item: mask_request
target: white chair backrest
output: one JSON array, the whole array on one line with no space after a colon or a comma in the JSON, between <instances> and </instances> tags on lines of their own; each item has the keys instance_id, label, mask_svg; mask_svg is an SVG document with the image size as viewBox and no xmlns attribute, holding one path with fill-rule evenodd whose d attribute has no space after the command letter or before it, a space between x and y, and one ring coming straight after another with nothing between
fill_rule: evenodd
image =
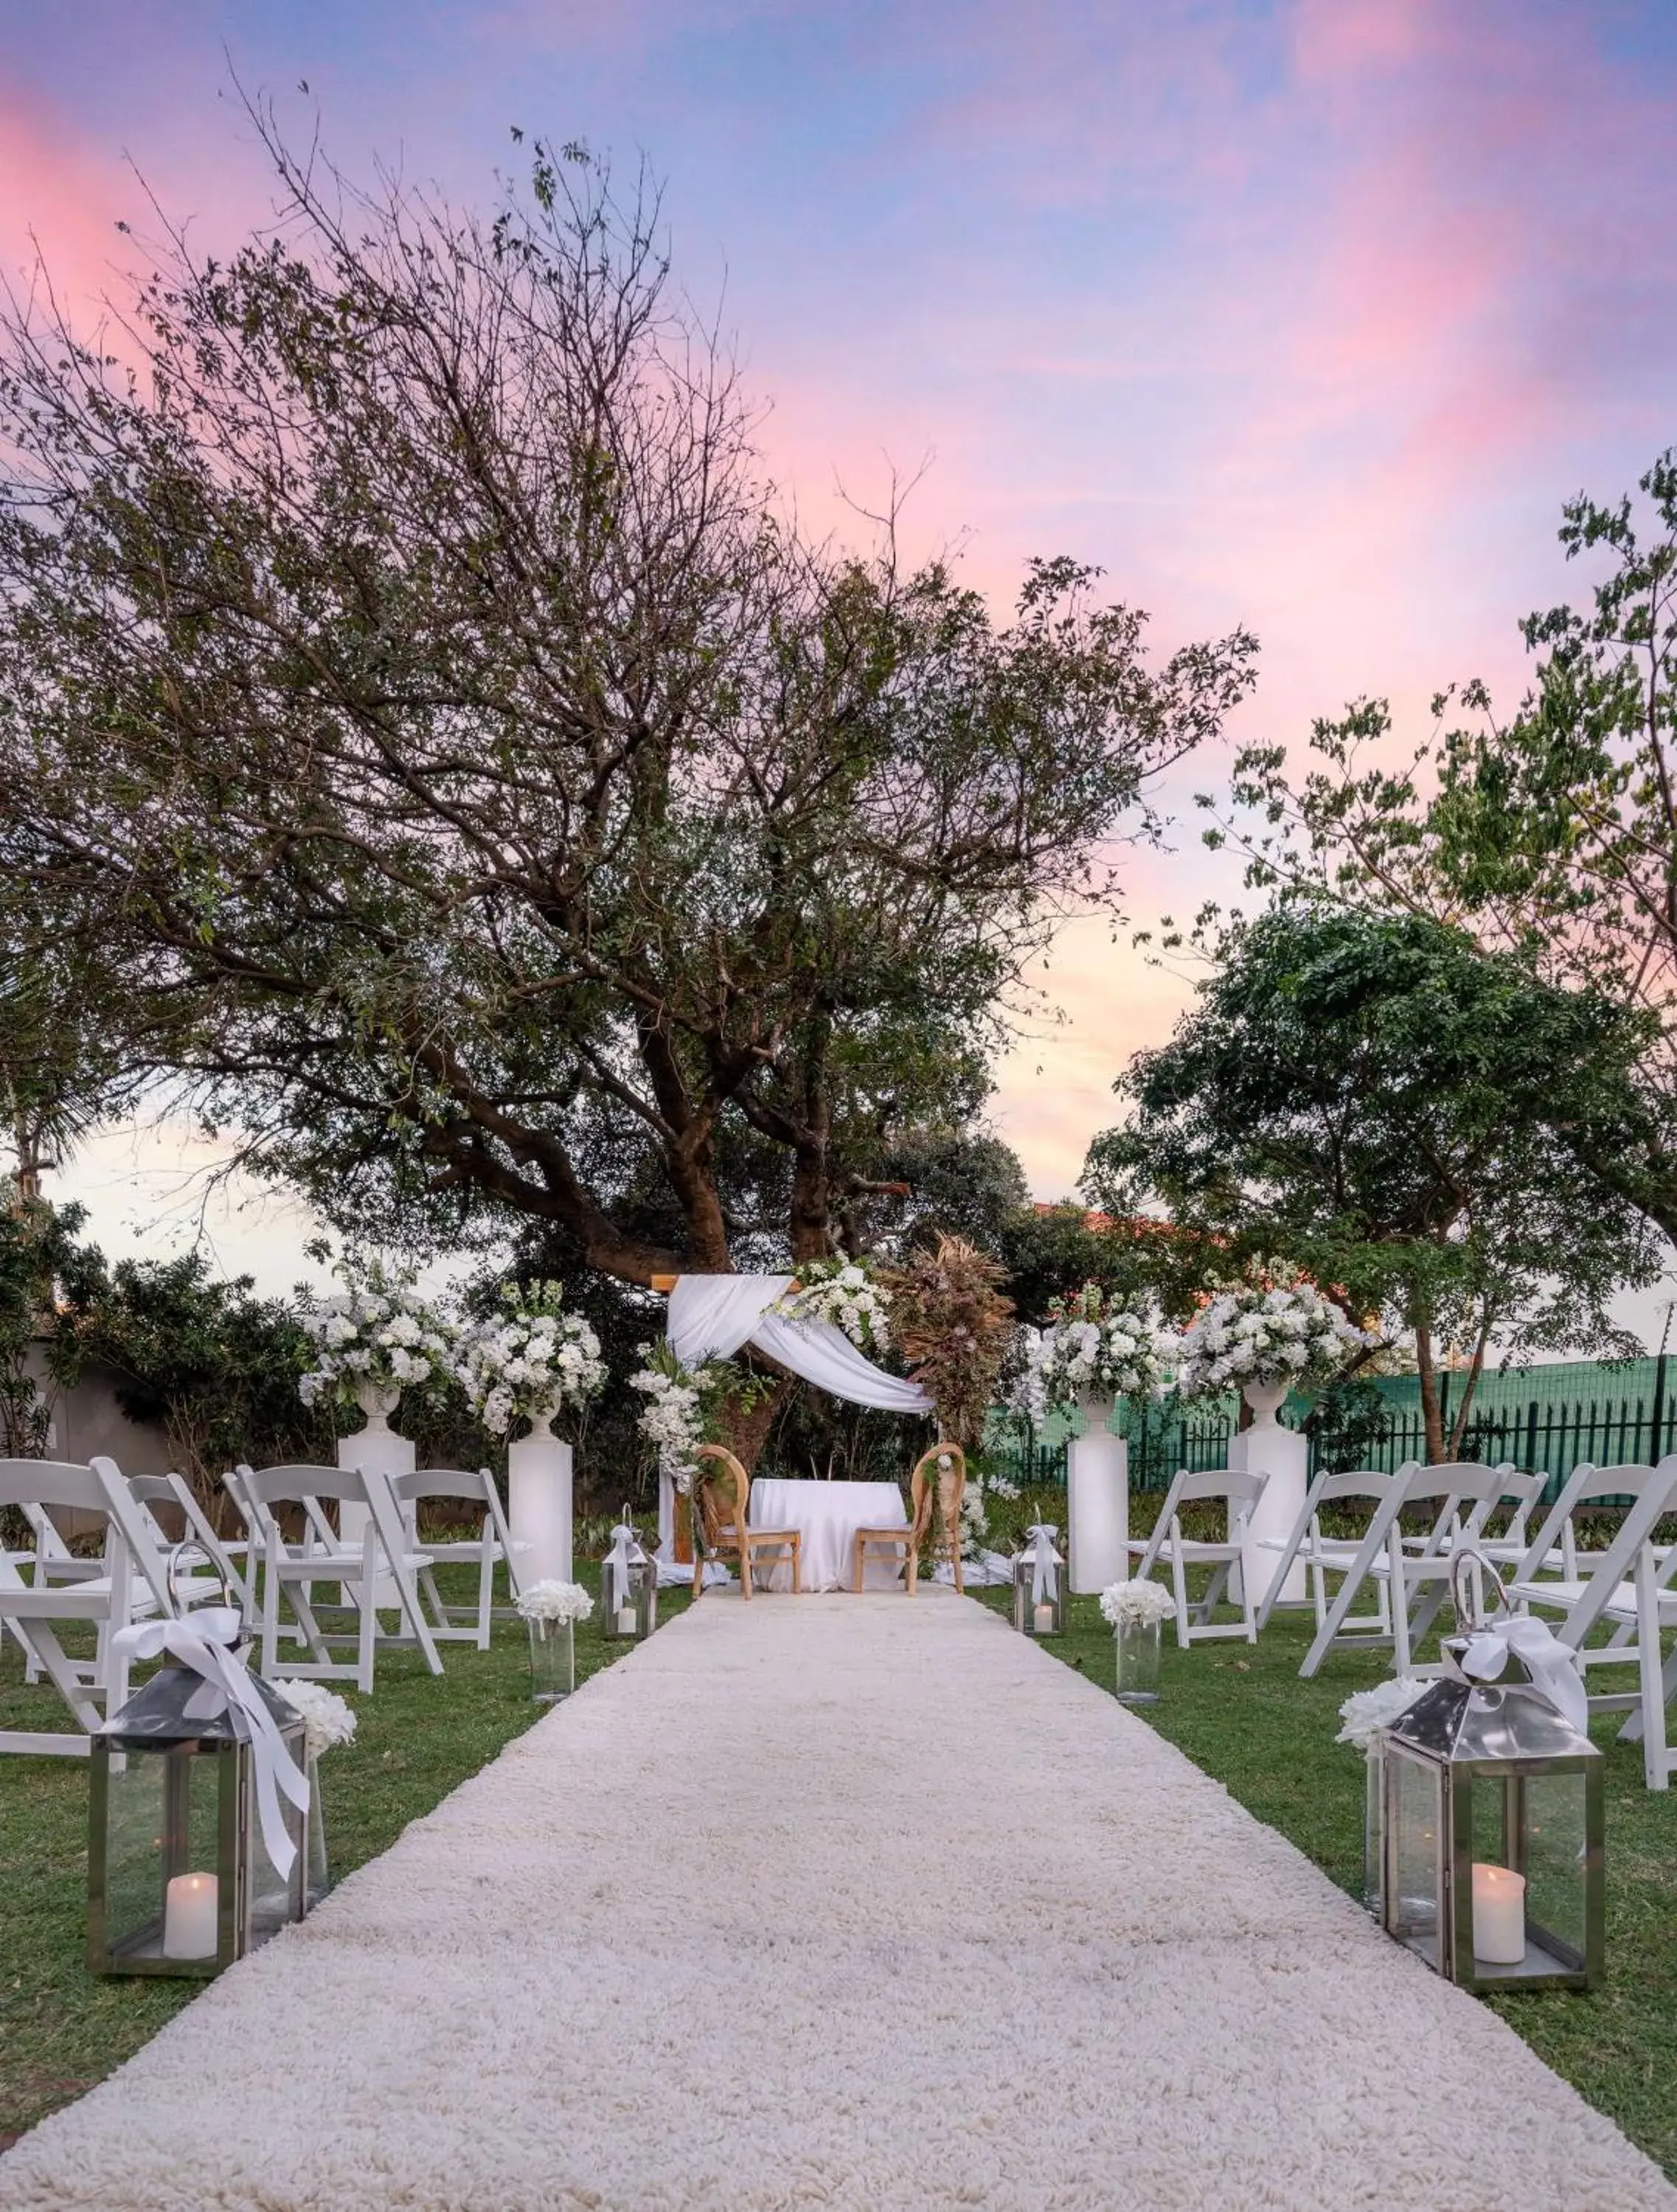
<instances>
[{"instance_id":1,"label":"white chair backrest","mask_svg":"<svg viewBox=\"0 0 1677 2212\"><path fill-rule=\"evenodd\" d=\"M1658 1521L1677 1510L1677 1452L1662 1458L1653 1468L1628 1465L1604 1470L1586 1465L1576 1470L1516 1571L1516 1580L1535 1580L1536 1568L1546 1557L1562 1515L1582 1498L1624 1497L1631 1500L1608 1547L1579 1554L1580 1563L1593 1563L1583 1591L1555 1632L1560 1642L1579 1649L1614 1599L1620 1584L1635 1579L1642 1550L1651 1543Z\"/></svg>"},{"instance_id":2,"label":"white chair backrest","mask_svg":"<svg viewBox=\"0 0 1677 2212\"><path fill-rule=\"evenodd\" d=\"M128 1488L166 1551L177 1540L192 1542L203 1550L213 1572L225 1583L234 1601L243 1606L246 1599L244 1583L185 1478L175 1470L161 1476L133 1476L127 1478ZM182 1534L178 1540L167 1534L153 1509L163 1505L179 1516Z\"/></svg>"},{"instance_id":3,"label":"white chair backrest","mask_svg":"<svg viewBox=\"0 0 1677 2212\"><path fill-rule=\"evenodd\" d=\"M489 1469L472 1471L448 1469L445 1470L420 1470L390 1478L390 1487L400 1504L415 1504L434 1498L443 1498L478 1504L489 1511L492 1497L499 1502Z\"/></svg>"},{"instance_id":4,"label":"white chair backrest","mask_svg":"<svg viewBox=\"0 0 1677 2212\"><path fill-rule=\"evenodd\" d=\"M0 1460L0 1506L52 1509L98 1516L106 1526L106 1559L114 1572L118 1562L114 1554L120 1550L124 1567L131 1564L138 1571L161 1611L172 1616L176 1609L170 1592L165 1559L142 1511L113 1461L97 1455L86 1466L30 1460Z\"/></svg>"},{"instance_id":5,"label":"white chair backrest","mask_svg":"<svg viewBox=\"0 0 1677 2212\"><path fill-rule=\"evenodd\" d=\"M1576 1574L1579 1559L1601 1559L1601 1550L1579 1549L1571 1523L1577 1509L1607 1499L1631 1501L1625 1522L1638 1520L1638 1510L1651 1487L1662 1492L1667 1460L1656 1466L1627 1462L1606 1468L1581 1462L1565 1483L1516 1570L1516 1580L1534 1580L1553 1549L1560 1547L1568 1575ZM1649 1526L1661 1516L1656 1511Z\"/></svg>"},{"instance_id":6,"label":"white chair backrest","mask_svg":"<svg viewBox=\"0 0 1677 2212\"><path fill-rule=\"evenodd\" d=\"M1423 1558L1449 1549L1458 1534L1468 1539L1477 1536L1508 1481L1518 1473L1510 1462L1491 1466L1475 1462L1448 1462L1433 1465L1413 1465L1397 1510L1437 1501L1437 1510L1422 1550ZM1463 1520L1463 1505L1472 1508Z\"/></svg>"},{"instance_id":7,"label":"white chair backrest","mask_svg":"<svg viewBox=\"0 0 1677 2212\"><path fill-rule=\"evenodd\" d=\"M1183 1503L1209 1500L1226 1500L1231 1516L1241 1510L1249 1511L1266 1487L1265 1474L1224 1468L1196 1472L1180 1471L1173 1483L1170 1497L1171 1510Z\"/></svg>"},{"instance_id":8,"label":"white chair backrest","mask_svg":"<svg viewBox=\"0 0 1677 2212\"><path fill-rule=\"evenodd\" d=\"M1315 1518L1322 1505L1349 1499L1367 1502L1378 1510L1401 1486L1401 1479L1407 1479L1405 1468L1394 1472L1368 1469L1358 1469L1318 1475L1311 1486L1308 1500L1310 1516Z\"/></svg>"},{"instance_id":9,"label":"white chair backrest","mask_svg":"<svg viewBox=\"0 0 1677 2212\"><path fill-rule=\"evenodd\" d=\"M239 1470L241 1486L253 1506L272 1508L275 1504L297 1504L313 1498L369 1504L370 1483L361 1470L298 1464L276 1467L258 1471L242 1465Z\"/></svg>"}]
</instances>

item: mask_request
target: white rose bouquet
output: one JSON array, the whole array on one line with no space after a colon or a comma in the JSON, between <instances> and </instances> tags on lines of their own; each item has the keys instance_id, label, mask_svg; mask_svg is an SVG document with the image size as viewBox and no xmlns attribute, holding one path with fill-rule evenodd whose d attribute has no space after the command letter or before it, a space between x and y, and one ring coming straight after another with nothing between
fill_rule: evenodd
<instances>
[{"instance_id":1,"label":"white rose bouquet","mask_svg":"<svg viewBox=\"0 0 1677 2212\"><path fill-rule=\"evenodd\" d=\"M799 1267L798 1285L777 1300L774 1310L788 1319L823 1322L835 1325L862 1351L877 1354L890 1347L890 1296L875 1277L870 1262L836 1260L805 1263Z\"/></svg>"},{"instance_id":2,"label":"white rose bouquet","mask_svg":"<svg viewBox=\"0 0 1677 2212\"><path fill-rule=\"evenodd\" d=\"M1366 1750L1373 1736L1393 1724L1432 1684L1424 1680L1406 1676L1391 1679L1370 1689L1352 1692L1343 1702L1339 1711L1342 1726L1334 1741Z\"/></svg>"},{"instance_id":3,"label":"white rose bouquet","mask_svg":"<svg viewBox=\"0 0 1677 2212\"><path fill-rule=\"evenodd\" d=\"M1215 1395L1248 1384L1307 1386L1328 1381L1341 1366L1348 1352L1373 1341L1297 1269L1285 1263L1260 1261L1242 1282L1217 1285L1213 1296L1181 1337L1176 1381L1184 1398Z\"/></svg>"},{"instance_id":4,"label":"white rose bouquet","mask_svg":"<svg viewBox=\"0 0 1677 2212\"><path fill-rule=\"evenodd\" d=\"M1073 1296L1053 1301L1045 1328L1024 1331L1017 1403L1036 1421L1042 1420L1050 1407L1072 1405L1085 1396L1144 1398L1165 1387L1170 1378L1169 1341L1139 1300L1110 1301L1100 1285L1091 1281Z\"/></svg>"},{"instance_id":5,"label":"white rose bouquet","mask_svg":"<svg viewBox=\"0 0 1677 2212\"><path fill-rule=\"evenodd\" d=\"M521 1618L575 1625L589 1619L594 1604L588 1589L581 1583L550 1579L538 1580L521 1591L514 1602Z\"/></svg>"},{"instance_id":6,"label":"white rose bouquet","mask_svg":"<svg viewBox=\"0 0 1677 2212\"><path fill-rule=\"evenodd\" d=\"M597 1334L584 1317L563 1309L563 1285L557 1281L545 1280L503 1289L501 1313L466 1336L455 1371L476 1413L492 1435L505 1437L516 1419L550 1419L562 1407L582 1405L603 1387L606 1375Z\"/></svg>"},{"instance_id":7,"label":"white rose bouquet","mask_svg":"<svg viewBox=\"0 0 1677 2212\"><path fill-rule=\"evenodd\" d=\"M417 1297L410 1277L392 1278L377 1260L365 1265L346 1261L339 1270L346 1286L344 1291L302 1304L299 1319L314 1349L317 1364L299 1379L299 1395L311 1407L323 1399L352 1404L360 1382L393 1390L429 1387L447 1373L452 1348L449 1327L429 1305Z\"/></svg>"},{"instance_id":8,"label":"white rose bouquet","mask_svg":"<svg viewBox=\"0 0 1677 2212\"><path fill-rule=\"evenodd\" d=\"M356 1716L343 1698L319 1682L306 1680L275 1679L268 1686L301 1716L305 1724L305 1755L309 1761L318 1759L325 1750L353 1741L356 1731Z\"/></svg>"},{"instance_id":9,"label":"white rose bouquet","mask_svg":"<svg viewBox=\"0 0 1677 2212\"><path fill-rule=\"evenodd\" d=\"M1099 1603L1102 1615L1114 1629L1160 1625L1174 1613L1174 1600L1166 1587L1148 1580L1130 1579L1109 1585L1101 1594Z\"/></svg>"}]
</instances>

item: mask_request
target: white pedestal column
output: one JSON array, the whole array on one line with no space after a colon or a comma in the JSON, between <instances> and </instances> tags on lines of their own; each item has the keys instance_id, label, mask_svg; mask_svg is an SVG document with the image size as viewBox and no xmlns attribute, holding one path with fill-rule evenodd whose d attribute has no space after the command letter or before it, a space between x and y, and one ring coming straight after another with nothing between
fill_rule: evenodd
<instances>
[{"instance_id":1,"label":"white pedestal column","mask_svg":"<svg viewBox=\"0 0 1677 2212\"><path fill-rule=\"evenodd\" d=\"M538 1420L529 1436L512 1442L508 1449L508 1529L518 1552L519 1580L525 1589L538 1580L573 1580L572 1540L573 1455L570 1444L554 1437L548 1419Z\"/></svg>"},{"instance_id":2,"label":"white pedestal column","mask_svg":"<svg viewBox=\"0 0 1677 2212\"><path fill-rule=\"evenodd\" d=\"M1127 1578L1131 1570L1126 1546L1128 1534L1127 1447L1126 1440L1111 1433L1108 1425L1113 1412L1113 1400L1092 1397L1081 1402L1085 1433L1069 1442L1067 1455L1067 1544L1069 1588L1076 1594L1097 1593L1114 1582Z\"/></svg>"},{"instance_id":3,"label":"white pedestal column","mask_svg":"<svg viewBox=\"0 0 1677 2212\"><path fill-rule=\"evenodd\" d=\"M1262 1547L1266 1536L1284 1542L1291 1534L1305 1500L1308 1486L1308 1440L1303 1435L1281 1425L1277 1416L1289 1385L1248 1385L1244 1395L1255 1414L1252 1425L1230 1443L1230 1465L1269 1477L1249 1523L1243 1551L1243 1572L1250 1577L1254 1604L1262 1604L1281 1563L1279 1553ZM1306 1571L1302 1563L1293 1565L1276 1601L1303 1604L1308 1599Z\"/></svg>"},{"instance_id":4,"label":"white pedestal column","mask_svg":"<svg viewBox=\"0 0 1677 2212\"><path fill-rule=\"evenodd\" d=\"M388 1421L399 1402L400 1390L364 1383L358 1386L357 1399L368 1418L365 1428L338 1441L337 1462L340 1468L391 1477L413 1472L416 1464L414 1443L394 1432ZM368 1508L344 1501L339 1507L339 1537L346 1545L359 1547L363 1541L369 1517ZM375 1582L375 1603L380 1610L399 1608L400 1598L393 1577L384 1570Z\"/></svg>"}]
</instances>

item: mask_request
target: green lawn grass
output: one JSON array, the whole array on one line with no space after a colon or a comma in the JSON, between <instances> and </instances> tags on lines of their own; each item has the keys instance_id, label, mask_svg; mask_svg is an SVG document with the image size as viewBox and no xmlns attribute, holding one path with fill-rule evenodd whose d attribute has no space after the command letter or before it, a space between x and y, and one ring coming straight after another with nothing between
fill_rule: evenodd
<instances>
[{"instance_id":1,"label":"green lawn grass","mask_svg":"<svg viewBox=\"0 0 1677 2212\"><path fill-rule=\"evenodd\" d=\"M0 2146L54 2108L82 2094L128 2057L199 1990L201 1983L95 1978L85 1967L88 1766L80 1758L0 1758ZM356 1740L323 1758L320 1771L331 1872L340 1876L389 1847L410 1821L429 1810L541 1715L529 1696L527 1632L520 1621L497 1623L487 1653L462 1644L443 1647L445 1674L434 1680L416 1654L397 1650L379 1658L376 1693L365 1698L338 1683L358 1715ZM0 1647L0 1727L59 1729L70 1723L50 1686L26 1686L21 1649L9 1638ZM579 1682L632 1647L603 1641L591 1620L575 1632ZM475 1571L465 1571L465 1587L444 1595L475 1602ZM660 1592L662 1613L684 1607L686 1595Z\"/></svg>"},{"instance_id":2,"label":"green lawn grass","mask_svg":"<svg viewBox=\"0 0 1677 2212\"><path fill-rule=\"evenodd\" d=\"M85 1967L86 1768L78 1759L0 1759L0 2142L91 2087L147 2040L197 1990L197 1984L94 1978ZM1638 1750L1615 1743L1611 1719L1594 1730L1607 1758L1608 1976L1597 1993L1487 1999L1559 2072L1677 2178L1677 1795L1646 1792ZM1166 1628L1163 1703L1144 1716L1260 1818L1278 1828L1346 1890L1361 1888L1363 1783L1359 1755L1334 1743L1340 1700L1388 1672L1376 1655L1336 1655L1313 1683L1297 1675L1309 1637L1302 1625L1278 1613L1256 1648L1233 1642L1177 1651ZM487 1653L452 1646L440 1681L408 1653L381 1657L376 1695L357 1698L358 1738L322 1761L327 1831L334 1873L343 1874L376 1854L538 1717L529 1698L524 1628L505 1622ZM1114 1682L1113 1641L1092 1597L1072 1600L1068 1634L1043 1648L1109 1691ZM9 1643L0 1653L0 1726L58 1726L52 1692L22 1686L21 1654ZM629 1648L601 1642L591 1623L577 1632L580 1679ZM663 1592L659 1608L677 1611L686 1598ZM984 1599L1005 1609L1011 1594L992 1590Z\"/></svg>"},{"instance_id":3,"label":"green lawn grass","mask_svg":"<svg viewBox=\"0 0 1677 2212\"><path fill-rule=\"evenodd\" d=\"M1677 2179L1677 1793L1651 1793L1644 1787L1640 1749L1613 1740L1623 1716L1596 1721L1591 1735L1607 1756L1607 1968L1603 1986L1595 1992L1511 1995L1486 1999L1552 2068ZM1383 1680L1391 1670L1376 1654L1334 1654L1311 1682L1297 1673L1312 1635L1298 1617L1276 1613L1255 1648L1234 1640L1177 1650L1170 1624L1164 1631L1163 1702L1141 1715L1262 1820L1279 1829L1342 1887L1361 1895L1364 1767L1358 1752L1336 1743L1339 1705L1350 1692ZM1043 1648L1109 1692L1115 1688L1115 1642L1093 1596L1072 1599L1066 1637L1044 1640ZM981 1593L1000 1609L1011 1607L1010 1591ZM1599 1689L1630 1686L1631 1672L1601 1681Z\"/></svg>"}]
</instances>

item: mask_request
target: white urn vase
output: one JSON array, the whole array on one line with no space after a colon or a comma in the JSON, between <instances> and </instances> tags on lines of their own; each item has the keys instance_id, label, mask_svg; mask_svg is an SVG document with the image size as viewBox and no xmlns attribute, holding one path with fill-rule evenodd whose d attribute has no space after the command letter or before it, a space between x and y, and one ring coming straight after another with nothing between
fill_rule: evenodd
<instances>
[{"instance_id":1,"label":"white urn vase","mask_svg":"<svg viewBox=\"0 0 1677 2212\"><path fill-rule=\"evenodd\" d=\"M1084 1430L1067 1447L1067 1565L1070 1589L1079 1594L1095 1593L1128 1576L1127 1444L1109 1429L1115 1402L1109 1397L1089 1395L1079 1401Z\"/></svg>"},{"instance_id":2,"label":"white urn vase","mask_svg":"<svg viewBox=\"0 0 1677 2212\"><path fill-rule=\"evenodd\" d=\"M415 1471L416 1452L412 1443L396 1433L389 1425L400 1403L400 1386L361 1378L355 1382L355 1401L366 1417L365 1427L337 1442L337 1463L341 1468L390 1478ZM345 1501L339 1508L340 1539L347 1545L359 1547L364 1540L369 1516L367 1507ZM380 1572L375 1583L375 1605L381 1610L399 1608L400 1599L394 1579L386 1570Z\"/></svg>"},{"instance_id":3,"label":"white urn vase","mask_svg":"<svg viewBox=\"0 0 1677 2212\"><path fill-rule=\"evenodd\" d=\"M573 1458L571 1444L553 1435L550 1412L534 1417L530 1434L513 1442L508 1448L508 1525L516 1552L516 1577L523 1588L540 1580L572 1580L572 1515Z\"/></svg>"},{"instance_id":4,"label":"white urn vase","mask_svg":"<svg viewBox=\"0 0 1677 2212\"><path fill-rule=\"evenodd\" d=\"M1266 1486L1249 1522L1243 1547L1241 1575L1249 1579L1254 1606L1261 1606L1281 1565L1281 1554L1272 1544L1285 1544L1305 1501L1308 1486L1308 1441L1303 1435L1281 1425L1278 1416L1292 1385L1285 1382L1245 1384L1243 1395L1254 1416L1249 1426L1231 1441L1229 1465L1267 1476ZM1275 1602L1302 1605L1308 1598L1305 1568L1297 1563L1289 1570Z\"/></svg>"}]
</instances>

